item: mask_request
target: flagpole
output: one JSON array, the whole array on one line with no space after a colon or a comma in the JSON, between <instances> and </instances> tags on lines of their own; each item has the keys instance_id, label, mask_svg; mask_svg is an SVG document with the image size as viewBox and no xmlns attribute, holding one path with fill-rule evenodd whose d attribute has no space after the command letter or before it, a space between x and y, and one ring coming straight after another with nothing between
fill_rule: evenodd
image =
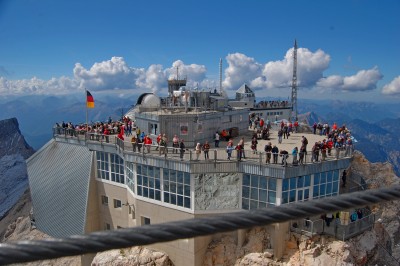
<instances>
[{"instance_id":1,"label":"flagpole","mask_svg":"<svg viewBox=\"0 0 400 266\"><path fill-rule=\"evenodd\" d=\"M88 132L88 114L87 99L87 91L85 87L85 96L86 102L85 100L86 112L86 124L87 134Z\"/></svg>"}]
</instances>

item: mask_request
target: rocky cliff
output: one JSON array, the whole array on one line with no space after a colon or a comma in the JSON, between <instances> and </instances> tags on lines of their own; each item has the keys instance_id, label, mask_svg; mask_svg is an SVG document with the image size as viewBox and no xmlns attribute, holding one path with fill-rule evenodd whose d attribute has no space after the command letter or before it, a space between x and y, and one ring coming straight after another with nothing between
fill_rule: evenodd
<instances>
[{"instance_id":1,"label":"rocky cliff","mask_svg":"<svg viewBox=\"0 0 400 266\"><path fill-rule=\"evenodd\" d=\"M19 129L18 121L14 118L0 121L0 220L4 215L17 201L28 187L27 170L25 160L35 152L26 142ZM5 228L0 228L0 233L5 230L1 230Z\"/></svg>"}]
</instances>

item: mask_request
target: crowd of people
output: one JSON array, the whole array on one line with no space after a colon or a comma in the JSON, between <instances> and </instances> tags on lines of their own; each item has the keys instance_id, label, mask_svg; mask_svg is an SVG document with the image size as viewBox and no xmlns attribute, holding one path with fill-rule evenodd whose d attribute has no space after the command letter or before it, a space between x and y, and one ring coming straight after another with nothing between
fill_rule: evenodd
<instances>
[{"instance_id":1,"label":"crowd of people","mask_svg":"<svg viewBox=\"0 0 400 266\"><path fill-rule=\"evenodd\" d=\"M304 136L301 137L301 142L291 150L279 149L277 145L282 144L284 139L289 139L291 133L296 133L299 129L298 122L281 122L276 133L278 143L273 145L271 141L267 142L261 150L259 148L259 140L269 140L271 123L255 115L249 115L249 129L252 130L253 134L249 142L252 154L258 154L265 151L265 164L278 164L278 159L281 158L280 163L285 166L289 163L295 166L305 164L308 153L311 152L311 162L322 162L326 160L328 156L333 156L338 160L340 151L344 150L344 156L350 156L353 151L353 139L350 132L345 125L338 127L335 122L331 127L326 123L313 123L312 128L313 134L318 134L325 137L323 140L313 143L309 152L308 149L308 139ZM179 154L182 161L187 148L183 139L181 139L175 134L170 142L166 134L162 133L158 134L157 138L153 140L154 135L147 134L140 129L130 117L124 117L119 121L113 121L110 116L107 122L98 122L88 126L85 124L74 125L70 122L66 123L64 121L60 124L56 123L56 127L60 135L60 129L66 134L74 135L87 132L90 133L91 138L104 138L108 143L108 135L115 134L119 140L131 142L133 152L145 152L150 153L152 147L161 155L166 155L169 149L174 154ZM213 137L214 148L220 148L220 141L227 141L226 148L227 160L231 160L232 156L235 150L236 159L240 161L246 159L245 148L246 141L242 136L235 145L234 140L225 129L220 132L216 131ZM204 156L204 160L209 160L211 145L208 140L203 143L196 143L193 150L195 154L195 159L200 160L202 153ZM267 132L268 138L263 138L264 132ZM290 155L292 160L288 162Z\"/></svg>"}]
</instances>

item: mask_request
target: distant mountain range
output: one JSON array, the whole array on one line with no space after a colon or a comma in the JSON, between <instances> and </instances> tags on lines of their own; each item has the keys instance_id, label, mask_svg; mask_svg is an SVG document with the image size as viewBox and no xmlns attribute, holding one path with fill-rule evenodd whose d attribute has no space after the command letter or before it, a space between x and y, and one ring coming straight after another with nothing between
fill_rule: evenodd
<instances>
[{"instance_id":1,"label":"distant mountain range","mask_svg":"<svg viewBox=\"0 0 400 266\"><path fill-rule=\"evenodd\" d=\"M384 104L364 102L355 102L332 100L316 100L298 99L298 106L299 120L312 124L316 122L338 123L339 125L346 124L358 141L357 148L372 162L391 162L394 166L396 173L400 175L400 141L399 137L400 129L400 108L398 104ZM69 121L73 123L84 123L86 118L85 98L81 95L70 95L66 96L30 96L14 98L0 98L0 105L0 120L14 117L18 119L22 133L30 145L37 150L52 137L52 128L56 122ZM137 102L138 95L114 95L95 93L95 109L88 109L89 121L106 121L110 115L114 120L118 119Z\"/></svg>"}]
</instances>

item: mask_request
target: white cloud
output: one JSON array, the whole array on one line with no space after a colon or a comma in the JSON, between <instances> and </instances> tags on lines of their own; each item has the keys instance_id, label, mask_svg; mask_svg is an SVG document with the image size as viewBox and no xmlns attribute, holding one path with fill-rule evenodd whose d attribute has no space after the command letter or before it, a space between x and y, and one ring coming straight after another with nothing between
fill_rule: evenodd
<instances>
[{"instance_id":1,"label":"white cloud","mask_svg":"<svg viewBox=\"0 0 400 266\"><path fill-rule=\"evenodd\" d=\"M389 95L400 95L400 76L399 76L394 79L388 84L384 86L382 90L382 94Z\"/></svg>"},{"instance_id":2,"label":"white cloud","mask_svg":"<svg viewBox=\"0 0 400 266\"><path fill-rule=\"evenodd\" d=\"M336 75L329 76L325 78L321 78L316 85L318 88L327 89L339 89L345 91L354 91L352 92L361 91L368 91L373 90L377 88L377 82L382 79L383 75L382 75L377 67L367 70L362 70L358 71L355 75L343 77Z\"/></svg>"},{"instance_id":3,"label":"white cloud","mask_svg":"<svg viewBox=\"0 0 400 266\"><path fill-rule=\"evenodd\" d=\"M258 63L252 58L240 53L236 53L232 54L228 54L226 58L229 67L225 69L225 78L223 82L223 87L226 89L232 89L236 90L244 83L249 83L253 80L260 76L262 71L262 65Z\"/></svg>"}]
</instances>

